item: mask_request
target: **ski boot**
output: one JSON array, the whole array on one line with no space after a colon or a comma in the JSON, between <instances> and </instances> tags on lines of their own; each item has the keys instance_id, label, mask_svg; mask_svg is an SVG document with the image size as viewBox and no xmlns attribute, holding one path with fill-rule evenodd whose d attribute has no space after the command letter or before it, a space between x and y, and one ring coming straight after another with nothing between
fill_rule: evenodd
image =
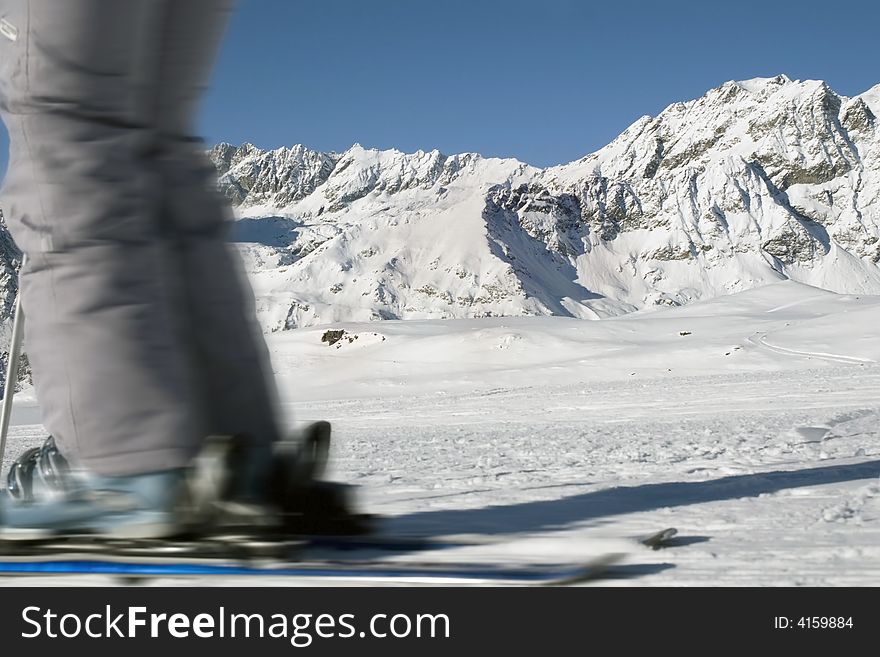
<instances>
[{"instance_id":1,"label":"ski boot","mask_svg":"<svg viewBox=\"0 0 880 657\"><path fill-rule=\"evenodd\" d=\"M7 478L7 494L0 501L0 538L7 540L33 540L76 535L96 535L111 539L151 539L169 536L178 531L177 512L185 478L183 469L172 470L128 476L106 477L71 470L50 436L41 447L27 450L11 465Z\"/></svg>"},{"instance_id":2,"label":"ski boot","mask_svg":"<svg viewBox=\"0 0 880 657\"><path fill-rule=\"evenodd\" d=\"M99 477L71 469L50 435L41 447L27 450L11 465L7 478L6 500L0 509L0 535L10 538L94 534L115 538L150 538L181 537L187 540L220 535L239 535L272 539L310 535L359 535L371 531L371 516L352 511L351 486L322 480L329 454L330 423L318 421L306 428L299 439L280 442L264 450L247 444L242 436L214 436L207 438L190 468L128 477Z\"/></svg>"},{"instance_id":3,"label":"ski boot","mask_svg":"<svg viewBox=\"0 0 880 657\"><path fill-rule=\"evenodd\" d=\"M328 462L331 428L328 422L320 421L308 425L298 438L279 442L264 452L262 447L249 445L243 436L212 437L207 440L188 473L188 506L193 518L192 524L201 526L200 532L210 534L247 533L273 540L311 535L361 535L372 531L372 516L355 512L351 486L322 479Z\"/></svg>"},{"instance_id":4,"label":"ski boot","mask_svg":"<svg viewBox=\"0 0 880 657\"><path fill-rule=\"evenodd\" d=\"M328 460L331 435L331 424L325 421L317 421L305 427L299 440L283 441L275 446L272 468L268 483L268 499L280 509L284 530L293 534L361 535L373 531L374 516L355 512L354 486L323 480Z\"/></svg>"}]
</instances>

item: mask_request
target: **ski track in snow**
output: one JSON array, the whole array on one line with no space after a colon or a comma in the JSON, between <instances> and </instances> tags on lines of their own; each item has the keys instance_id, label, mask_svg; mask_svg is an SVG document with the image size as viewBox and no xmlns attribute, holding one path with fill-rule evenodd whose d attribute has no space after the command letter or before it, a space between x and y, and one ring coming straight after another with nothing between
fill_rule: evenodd
<instances>
[{"instance_id":1,"label":"ski track in snow","mask_svg":"<svg viewBox=\"0 0 880 657\"><path fill-rule=\"evenodd\" d=\"M751 336L747 339L750 344L762 347L779 354L794 356L802 356L816 358L838 363L856 363L856 364L877 362L873 360L812 351L804 351L782 347L768 343L765 335L761 334L757 334L757 336Z\"/></svg>"},{"instance_id":2,"label":"ski track in snow","mask_svg":"<svg viewBox=\"0 0 880 657\"><path fill-rule=\"evenodd\" d=\"M880 305L880 297L817 296L815 288L787 282L687 307L593 322L556 318L512 318L338 325L360 339L330 347L319 341L325 327L272 334L269 341L287 412L299 423L318 418L330 419L335 426L333 478L360 485L363 508L390 516L390 527L403 531L518 539L512 560L552 549L590 556L616 537L639 536L670 525L680 529L673 547L663 550L631 549L627 561L595 585L816 585L880 585ZM19 398L8 449L11 455L43 438L31 394ZM284 585L288 580L195 580L164 583ZM88 577L33 580L45 584L110 584L111 579ZM489 542L467 553L477 562L509 548ZM568 543L547 542L562 535Z\"/></svg>"}]
</instances>

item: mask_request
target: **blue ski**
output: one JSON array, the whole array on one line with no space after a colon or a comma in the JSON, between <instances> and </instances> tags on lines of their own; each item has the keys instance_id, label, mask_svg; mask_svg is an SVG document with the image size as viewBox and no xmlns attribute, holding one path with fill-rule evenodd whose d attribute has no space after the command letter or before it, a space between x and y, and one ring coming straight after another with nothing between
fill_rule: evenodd
<instances>
[{"instance_id":1,"label":"blue ski","mask_svg":"<svg viewBox=\"0 0 880 657\"><path fill-rule=\"evenodd\" d=\"M511 584L516 585L564 585L587 581L600 576L604 570L621 559L623 555L607 554L579 563L560 565L509 565L498 563L487 564L421 563L333 562L329 561L257 564L211 562L207 563L153 560L133 561L115 560L111 557L104 559L0 560L0 575L76 575L95 574L115 576L126 579L168 577L189 577L208 576L239 577L243 576L278 577L329 583L351 581L378 583L441 584L449 585L466 584L489 585Z\"/></svg>"}]
</instances>

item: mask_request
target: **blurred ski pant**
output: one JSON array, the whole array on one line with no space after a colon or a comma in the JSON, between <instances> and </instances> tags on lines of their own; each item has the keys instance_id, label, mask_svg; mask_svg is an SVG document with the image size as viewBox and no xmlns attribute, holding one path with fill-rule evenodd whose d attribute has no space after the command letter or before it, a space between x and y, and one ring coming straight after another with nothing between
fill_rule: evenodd
<instances>
[{"instance_id":1,"label":"blurred ski pant","mask_svg":"<svg viewBox=\"0 0 880 657\"><path fill-rule=\"evenodd\" d=\"M216 176L192 127L231 9L231 0L0 0L0 113L10 133L10 166L0 200L11 235L28 258L21 279L22 306L26 317L25 344L46 429L57 439L65 456L98 473L113 476L177 468L189 463L206 434L242 433L261 446L278 439L274 384L269 376L266 345L256 323L252 293L225 238L229 210L216 188Z\"/></svg>"}]
</instances>

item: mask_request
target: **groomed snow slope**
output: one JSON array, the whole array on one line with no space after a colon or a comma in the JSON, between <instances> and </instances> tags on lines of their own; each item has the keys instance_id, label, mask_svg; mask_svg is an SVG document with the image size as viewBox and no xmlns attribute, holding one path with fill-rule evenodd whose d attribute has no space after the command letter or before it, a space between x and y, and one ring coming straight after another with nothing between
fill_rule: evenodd
<instances>
[{"instance_id":1,"label":"groomed snow slope","mask_svg":"<svg viewBox=\"0 0 880 657\"><path fill-rule=\"evenodd\" d=\"M360 485L366 509L393 516L391 524L402 531L431 531L450 535L480 533L517 538L537 550L542 537L566 535L572 550L598 549L609 536L630 536L673 524L682 532L678 546L662 551L634 550L607 585L880 585L880 297L840 295L790 281L683 307L592 322L554 317L338 324L273 334L269 340L287 411L299 423L318 418L331 419L336 429L333 477ZM12 430L12 453L41 438L32 401L22 396ZM320 340L327 328L344 329L350 337L330 346ZM110 583L98 578L82 580L49 579L46 583ZM491 554L494 547L472 550L474 560Z\"/></svg>"}]
</instances>

